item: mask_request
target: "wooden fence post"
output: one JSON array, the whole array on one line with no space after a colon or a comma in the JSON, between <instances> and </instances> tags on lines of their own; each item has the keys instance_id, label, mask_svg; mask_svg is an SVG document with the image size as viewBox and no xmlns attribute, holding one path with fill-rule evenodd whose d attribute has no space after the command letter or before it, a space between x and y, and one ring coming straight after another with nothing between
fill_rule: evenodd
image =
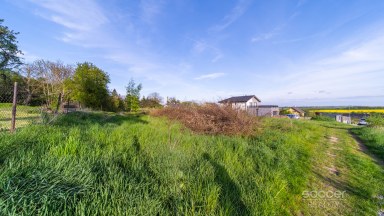
<instances>
[{"instance_id":1,"label":"wooden fence post","mask_svg":"<svg viewBox=\"0 0 384 216\"><path fill-rule=\"evenodd\" d=\"M16 82L15 81L14 86L13 99L12 112L11 129L12 134L15 130L16 117L17 97L17 91L18 83Z\"/></svg>"},{"instance_id":2,"label":"wooden fence post","mask_svg":"<svg viewBox=\"0 0 384 216\"><path fill-rule=\"evenodd\" d=\"M55 114L57 114L59 110L60 107L62 94L60 92L58 99L56 110L55 109Z\"/></svg>"}]
</instances>

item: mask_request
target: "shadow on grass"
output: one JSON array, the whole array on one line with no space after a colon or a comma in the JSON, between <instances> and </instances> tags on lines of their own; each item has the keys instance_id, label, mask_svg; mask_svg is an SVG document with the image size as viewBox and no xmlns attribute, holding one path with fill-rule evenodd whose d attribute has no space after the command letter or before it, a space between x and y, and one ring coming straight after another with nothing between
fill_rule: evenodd
<instances>
[{"instance_id":1,"label":"shadow on grass","mask_svg":"<svg viewBox=\"0 0 384 216\"><path fill-rule=\"evenodd\" d=\"M220 185L221 190L220 197L220 205L225 209L233 210L235 212L230 212L231 215L251 215L247 207L241 199L241 194L240 190L234 181L232 180L227 171L224 167L212 159L208 153L203 153L203 158L209 162L213 166L215 174L215 182Z\"/></svg>"},{"instance_id":2,"label":"shadow on grass","mask_svg":"<svg viewBox=\"0 0 384 216\"><path fill-rule=\"evenodd\" d=\"M120 125L126 122L135 124L133 123L147 124L148 122L142 119L143 114L124 114L124 115L105 113L98 113L78 112L74 112L60 116L55 122L54 120L54 125L61 126L76 126L98 124L102 126L109 124Z\"/></svg>"},{"instance_id":3,"label":"shadow on grass","mask_svg":"<svg viewBox=\"0 0 384 216\"><path fill-rule=\"evenodd\" d=\"M356 187L352 186L346 182L342 181L338 181L331 178L327 177L322 174L318 172L314 172L318 179L321 179L322 181L327 183L331 185L338 190L342 191L346 191L349 194L359 197L359 201L361 199L370 199L371 197L370 191L364 188L364 184L361 184L361 187ZM360 180L358 179L353 179L356 180Z\"/></svg>"}]
</instances>

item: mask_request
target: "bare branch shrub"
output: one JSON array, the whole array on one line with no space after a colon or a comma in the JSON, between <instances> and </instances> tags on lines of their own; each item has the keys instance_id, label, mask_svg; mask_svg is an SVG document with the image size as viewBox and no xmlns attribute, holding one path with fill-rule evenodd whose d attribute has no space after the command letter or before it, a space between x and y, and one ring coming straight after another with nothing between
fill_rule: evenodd
<instances>
[{"instance_id":1,"label":"bare branch shrub","mask_svg":"<svg viewBox=\"0 0 384 216\"><path fill-rule=\"evenodd\" d=\"M170 106L152 111L150 115L157 116L165 116L172 120L180 121L186 127L197 133L217 135L216 134L249 136L254 134L258 128L259 122L257 117L253 116L244 111L234 109L229 106L220 106L216 104L209 103L201 105L184 105Z\"/></svg>"}]
</instances>

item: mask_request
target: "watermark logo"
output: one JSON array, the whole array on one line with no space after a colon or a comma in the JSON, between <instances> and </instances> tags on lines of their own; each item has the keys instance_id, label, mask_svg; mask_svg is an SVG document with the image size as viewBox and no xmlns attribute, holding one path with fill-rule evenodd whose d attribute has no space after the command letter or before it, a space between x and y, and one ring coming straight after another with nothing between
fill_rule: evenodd
<instances>
[{"instance_id":1,"label":"watermark logo","mask_svg":"<svg viewBox=\"0 0 384 216\"><path fill-rule=\"evenodd\" d=\"M320 190L318 191L303 191L302 196L303 200L307 202L310 207L325 208L327 209L338 208L341 203L342 199L346 198L346 191L338 191L340 190L332 191L331 190L327 191Z\"/></svg>"},{"instance_id":2,"label":"watermark logo","mask_svg":"<svg viewBox=\"0 0 384 216\"><path fill-rule=\"evenodd\" d=\"M346 195L346 191L325 191L319 190L321 191L303 191L302 195L303 199L326 199L330 200L335 199L344 199Z\"/></svg>"}]
</instances>

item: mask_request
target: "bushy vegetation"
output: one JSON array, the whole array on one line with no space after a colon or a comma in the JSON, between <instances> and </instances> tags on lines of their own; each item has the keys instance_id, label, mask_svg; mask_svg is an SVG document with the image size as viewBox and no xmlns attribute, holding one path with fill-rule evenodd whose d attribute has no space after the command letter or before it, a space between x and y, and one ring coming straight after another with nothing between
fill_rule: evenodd
<instances>
[{"instance_id":1,"label":"bushy vegetation","mask_svg":"<svg viewBox=\"0 0 384 216\"><path fill-rule=\"evenodd\" d=\"M331 117L327 116L317 115L315 117L314 115L311 119L311 120L320 121L326 121L330 122L335 121L335 119Z\"/></svg>"},{"instance_id":2,"label":"bushy vegetation","mask_svg":"<svg viewBox=\"0 0 384 216\"><path fill-rule=\"evenodd\" d=\"M384 127L384 116L382 114L378 114L372 113L366 120L369 126L372 127Z\"/></svg>"},{"instance_id":3,"label":"bushy vegetation","mask_svg":"<svg viewBox=\"0 0 384 216\"><path fill-rule=\"evenodd\" d=\"M244 111L234 109L230 106L221 106L214 104L207 103L202 105L194 104L181 104L169 106L162 109L154 110L151 114L155 116L165 116L172 120L176 120L179 121L188 128L197 133L210 134L242 135L246 136L255 134L258 126L258 119Z\"/></svg>"}]
</instances>

